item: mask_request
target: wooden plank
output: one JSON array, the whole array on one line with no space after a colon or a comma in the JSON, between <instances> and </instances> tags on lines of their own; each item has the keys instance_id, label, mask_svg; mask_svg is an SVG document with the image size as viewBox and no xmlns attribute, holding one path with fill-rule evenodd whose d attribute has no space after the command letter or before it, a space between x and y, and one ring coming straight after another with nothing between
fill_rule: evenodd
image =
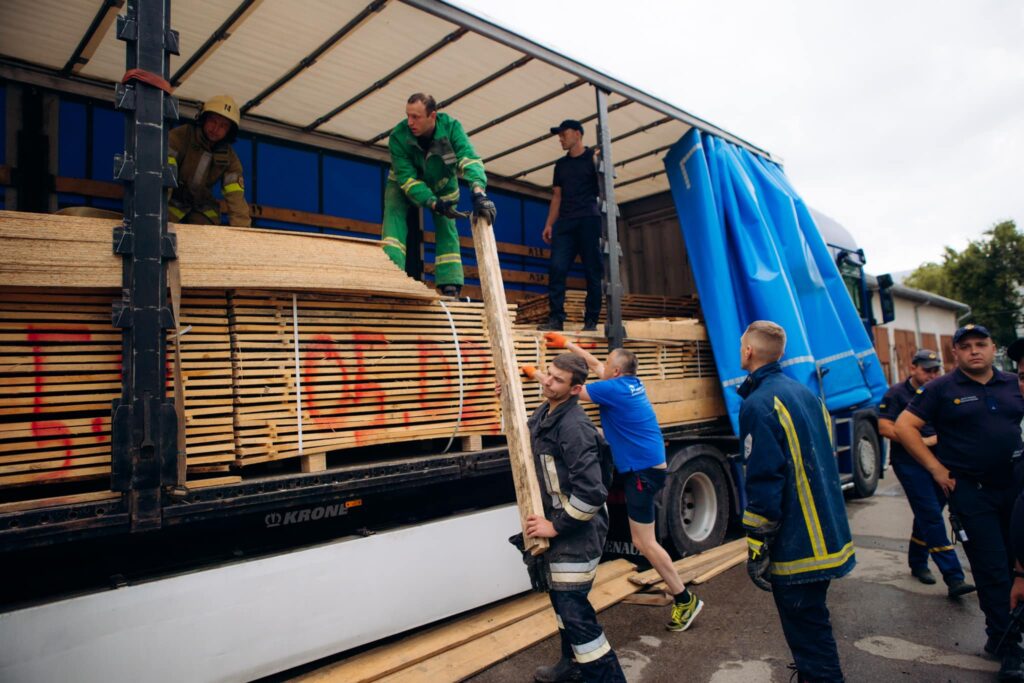
<instances>
[{"instance_id":1,"label":"wooden plank","mask_svg":"<svg viewBox=\"0 0 1024 683\"><path fill-rule=\"evenodd\" d=\"M97 491L63 496L40 498L24 501L19 501L4 503L0 503L0 514L45 508L50 507L70 505L89 502L120 499L121 494L108 491Z\"/></svg>"},{"instance_id":2,"label":"wooden plank","mask_svg":"<svg viewBox=\"0 0 1024 683\"><path fill-rule=\"evenodd\" d=\"M706 582L732 568L746 562L747 556L747 552L744 548L733 556L728 558L701 574L692 579L691 583L695 585L699 585Z\"/></svg>"},{"instance_id":3,"label":"wooden plank","mask_svg":"<svg viewBox=\"0 0 1024 683\"><path fill-rule=\"evenodd\" d=\"M674 600L674 596L666 592L658 591L650 593L635 593L624 598L621 602L625 604L648 606L664 607L673 604Z\"/></svg>"},{"instance_id":4,"label":"wooden plank","mask_svg":"<svg viewBox=\"0 0 1024 683\"><path fill-rule=\"evenodd\" d=\"M695 566L713 561L716 562L725 557L730 557L740 549L746 549L746 539L738 539L731 542L718 546L707 551L678 560L673 565L679 573L686 571ZM639 586L653 586L661 582L661 577L656 568L630 576L630 581Z\"/></svg>"},{"instance_id":5,"label":"wooden plank","mask_svg":"<svg viewBox=\"0 0 1024 683\"><path fill-rule=\"evenodd\" d=\"M527 515L544 515L540 489L535 468L520 376L504 292L492 226L484 219L474 219L471 226L485 303L485 318L497 380L502 388L501 405L505 434L508 442L510 467L512 472L524 535ZM526 537L525 541L529 550L535 555L544 552L550 545L547 539Z\"/></svg>"},{"instance_id":6,"label":"wooden plank","mask_svg":"<svg viewBox=\"0 0 1024 683\"><path fill-rule=\"evenodd\" d=\"M624 322L627 337L638 339L667 340L689 340L700 341L708 339L705 326L698 320L694 319L647 319L643 320L628 320Z\"/></svg>"},{"instance_id":7,"label":"wooden plank","mask_svg":"<svg viewBox=\"0 0 1024 683\"><path fill-rule=\"evenodd\" d=\"M417 664L451 649L468 643L546 610L550 610L550 600L546 594L530 593L522 597L459 619L453 622L372 650L354 657L309 673L296 679L296 683L367 683ZM622 559L599 565L594 585L599 586L630 573L636 566Z\"/></svg>"}]
</instances>

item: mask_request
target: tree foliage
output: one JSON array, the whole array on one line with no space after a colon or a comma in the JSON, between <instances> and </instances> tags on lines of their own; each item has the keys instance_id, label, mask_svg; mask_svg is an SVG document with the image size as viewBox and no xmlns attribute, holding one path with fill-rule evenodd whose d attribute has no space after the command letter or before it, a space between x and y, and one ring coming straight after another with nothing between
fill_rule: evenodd
<instances>
[{"instance_id":1,"label":"tree foliage","mask_svg":"<svg viewBox=\"0 0 1024 683\"><path fill-rule=\"evenodd\" d=\"M947 246L941 263L929 262L918 267L905 281L905 285L961 301L971 306L971 321L984 325L990 329L997 343L1007 345L1017 338L1017 330L1024 322L1024 235L1017 228L1013 220L998 223L984 233L980 239L970 241L963 251L958 252Z\"/></svg>"}]
</instances>

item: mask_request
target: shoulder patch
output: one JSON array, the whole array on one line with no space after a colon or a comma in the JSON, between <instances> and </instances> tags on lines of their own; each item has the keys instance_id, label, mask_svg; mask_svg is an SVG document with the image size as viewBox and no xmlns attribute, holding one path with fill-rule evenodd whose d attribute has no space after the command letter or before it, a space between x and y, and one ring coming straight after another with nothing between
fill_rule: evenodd
<instances>
[{"instance_id":1,"label":"shoulder patch","mask_svg":"<svg viewBox=\"0 0 1024 683\"><path fill-rule=\"evenodd\" d=\"M923 394L924 392L924 388L923 386L919 388L918 388L915 393L918 394Z\"/></svg>"},{"instance_id":2,"label":"shoulder patch","mask_svg":"<svg viewBox=\"0 0 1024 683\"><path fill-rule=\"evenodd\" d=\"M749 458L752 452L753 441L752 434L748 434L744 441L744 459Z\"/></svg>"}]
</instances>

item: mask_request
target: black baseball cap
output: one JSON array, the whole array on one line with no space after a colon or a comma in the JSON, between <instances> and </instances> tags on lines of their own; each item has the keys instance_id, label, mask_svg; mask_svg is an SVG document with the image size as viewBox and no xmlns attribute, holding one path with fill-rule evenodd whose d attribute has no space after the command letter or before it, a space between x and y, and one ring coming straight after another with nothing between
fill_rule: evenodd
<instances>
[{"instance_id":1,"label":"black baseball cap","mask_svg":"<svg viewBox=\"0 0 1024 683\"><path fill-rule=\"evenodd\" d=\"M1016 363L1019 363L1024 355L1024 338L1019 338L1011 344L1007 350L1007 356Z\"/></svg>"},{"instance_id":2,"label":"black baseball cap","mask_svg":"<svg viewBox=\"0 0 1024 683\"><path fill-rule=\"evenodd\" d=\"M584 131L582 123L580 121L571 119L565 119L556 127L549 128L552 134L557 134L567 129L571 129L576 130L582 134Z\"/></svg>"},{"instance_id":3,"label":"black baseball cap","mask_svg":"<svg viewBox=\"0 0 1024 683\"><path fill-rule=\"evenodd\" d=\"M985 338L991 338L991 334L987 328L981 325L971 323L958 328L954 334L952 340L953 344L957 344L964 337L973 334Z\"/></svg>"},{"instance_id":4,"label":"black baseball cap","mask_svg":"<svg viewBox=\"0 0 1024 683\"><path fill-rule=\"evenodd\" d=\"M914 355L910 364L926 369L938 368L942 365L936 352L928 349L919 349Z\"/></svg>"}]
</instances>

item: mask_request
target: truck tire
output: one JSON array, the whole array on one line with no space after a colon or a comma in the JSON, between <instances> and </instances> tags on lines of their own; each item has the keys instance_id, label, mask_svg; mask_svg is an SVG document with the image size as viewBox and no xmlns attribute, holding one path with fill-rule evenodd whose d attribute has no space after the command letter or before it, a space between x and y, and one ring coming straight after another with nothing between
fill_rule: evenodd
<instances>
[{"instance_id":1,"label":"truck tire","mask_svg":"<svg viewBox=\"0 0 1024 683\"><path fill-rule=\"evenodd\" d=\"M852 449L853 489L855 497L860 498L870 497L876 492L881 469L881 453L878 434L872 422L862 419L855 423L853 443L851 445Z\"/></svg>"},{"instance_id":2,"label":"truck tire","mask_svg":"<svg viewBox=\"0 0 1024 683\"><path fill-rule=\"evenodd\" d=\"M726 533L729 517L729 485L721 468L712 458L698 457L684 463L678 470L671 474L667 491L667 526L673 545L680 556L692 555L720 545Z\"/></svg>"}]
</instances>

